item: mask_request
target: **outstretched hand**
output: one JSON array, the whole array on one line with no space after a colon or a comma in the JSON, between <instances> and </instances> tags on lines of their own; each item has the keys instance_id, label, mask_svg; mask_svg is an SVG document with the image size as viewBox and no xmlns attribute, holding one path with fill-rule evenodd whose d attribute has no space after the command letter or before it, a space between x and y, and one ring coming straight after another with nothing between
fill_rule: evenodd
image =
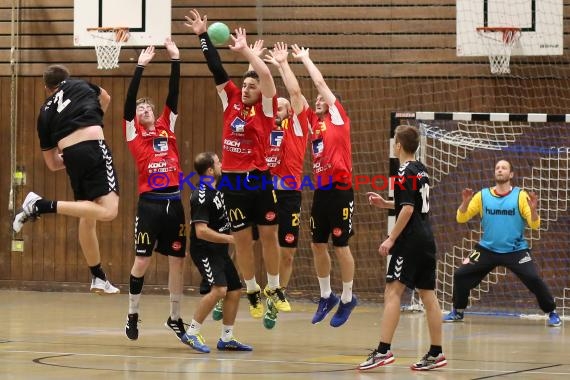
<instances>
[{"instance_id":1,"label":"outstretched hand","mask_svg":"<svg viewBox=\"0 0 570 380\"><path fill-rule=\"evenodd\" d=\"M309 48L300 47L296 44L295 44L291 46L293 53L293 57L296 59L301 59L305 57L309 57Z\"/></svg>"},{"instance_id":2,"label":"outstretched hand","mask_svg":"<svg viewBox=\"0 0 570 380\"><path fill-rule=\"evenodd\" d=\"M138 61L138 65L145 66L152 60L155 54L155 47L153 46L149 46L143 50L139 56Z\"/></svg>"},{"instance_id":3,"label":"outstretched hand","mask_svg":"<svg viewBox=\"0 0 570 380\"><path fill-rule=\"evenodd\" d=\"M177 46L174 41L172 41L171 37L167 37L164 44L167 51L171 59L179 59L180 56L178 47Z\"/></svg>"},{"instance_id":4,"label":"outstretched hand","mask_svg":"<svg viewBox=\"0 0 570 380\"><path fill-rule=\"evenodd\" d=\"M247 43L247 36L245 28L238 28L236 29L235 30L235 37L232 35L230 35L233 41L233 45L229 45L229 48L233 51L240 52L246 49L250 49Z\"/></svg>"},{"instance_id":5,"label":"outstretched hand","mask_svg":"<svg viewBox=\"0 0 570 380\"><path fill-rule=\"evenodd\" d=\"M191 29L197 35L207 32L207 16L205 15L202 17L196 9L191 9L189 16L185 16L186 21L184 25Z\"/></svg>"},{"instance_id":6,"label":"outstretched hand","mask_svg":"<svg viewBox=\"0 0 570 380\"><path fill-rule=\"evenodd\" d=\"M266 62L270 62L278 66L282 63L287 61L288 55L288 45L283 42L279 42L274 44L274 48L269 52L270 54L265 56Z\"/></svg>"},{"instance_id":7,"label":"outstretched hand","mask_svg":"<svg viewBox=\"0 0 570 380\"><path fill-rule=\"evenodd\" d=\"M250 45L250 49L253 53L256 56L261 58L263 54L266 49L263 45L264 45L264 40L256 40L254 44Z\"/></svg>"},{"instance_id":8,"label":"outstretched hand","mask_svg":"<svg viewBox=\"0 0 570 380\"><path fill-rule=\"evenodd\" d=\"M384 199L383 197L378 194L374 192L367 192L367 193L369 204L379 208L389 208L390 206L389 202Z\"/></svg>"},{"instance_id":9,"label":"outstretched hand","mask_svg":"<svg viewBox=\"0 0 570 380\"><path fill-rule=\"evenodd\" d=\"M464 188L462 191L461 196L462 194L462 202L466 204L468 204L473 196L474 195L474 191L470 188Z\"/></svg>"},{"instance_id":10,"label":"outstretched hand","mask_svg":"<svg viewBox=\"0 0 570 380\"><path fill-rule=\"evenodd\" d=\"M531 210L537 210L538 204L538 197L536 193L534 192L530 192L528 193L529 197L527 198L527 202Z\"/></svg>"}]
</instances>

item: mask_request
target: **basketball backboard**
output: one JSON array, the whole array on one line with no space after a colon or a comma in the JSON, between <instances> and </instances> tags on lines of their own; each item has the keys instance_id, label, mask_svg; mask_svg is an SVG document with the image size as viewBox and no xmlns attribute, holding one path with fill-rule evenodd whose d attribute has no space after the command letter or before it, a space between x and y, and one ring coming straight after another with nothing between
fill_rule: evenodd
<instances>
[{"instance_id":1,"label":"basketball backboard","mask_svg":"<svg viewBox=\"0 0 570 380\"><path fill-rule=\"evenodd\" d=\"M140 46L163 45L166 38L171 35L171 0L74 0L74 46L94 46L93 39L87 28L100 27L129 27L130 38L123 46Z\"/></svg>"},{"instance_id":2,"label":"basketball backboard","mask_svg":"<svg viewBox=\"0 0 570 380\"><path fill-rule=\"evenodd\" d=\"M485 38L476 31L476 27L513 27L522 29L519 40L514 44L511 55L531 56L536 55L563 55L563 0L457 0L456 4L457 18L457 56L488 56L488 51L483 40Z\"/></svg>"}]
</instances>

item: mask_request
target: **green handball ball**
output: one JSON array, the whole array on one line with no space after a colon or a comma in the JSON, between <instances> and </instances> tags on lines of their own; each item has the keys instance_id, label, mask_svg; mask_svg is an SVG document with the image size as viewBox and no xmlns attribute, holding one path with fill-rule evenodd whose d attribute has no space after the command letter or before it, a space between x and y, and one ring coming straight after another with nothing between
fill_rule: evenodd
<instances>
[{"instance_id":1,"label":"green handball ball","mask_svg":"<svg viewBox=\"0 0 570 380\"><path fill-rule=\"evenodd\" d=\"M215 45L221 45L227 42L230 36L230 31L227 25L223 23L219 22L215 22L208 27L207 32L211 41Z\"/></svg>"}]
</instances>

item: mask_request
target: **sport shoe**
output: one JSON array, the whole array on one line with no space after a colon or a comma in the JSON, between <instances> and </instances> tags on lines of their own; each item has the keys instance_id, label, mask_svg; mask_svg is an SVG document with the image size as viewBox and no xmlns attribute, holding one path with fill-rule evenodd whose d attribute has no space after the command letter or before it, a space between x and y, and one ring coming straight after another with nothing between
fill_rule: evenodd
<instances>
[{"instance_id":1,"label":"sport shoe","mask_svg":"<svg viewBox=\"0 0 570 380\"><path fill-rule=\"evenodd\" d=\"M430 356L428 352L428 354L424 355L422 359L416 363L412 364L410 368L413 370L421 371L425 370L429 370L445 366L447 363L446 359L443 353L438 354L436 357Z\"/></svg>"},{"instance_id":2,"label":"sport shoe","mask_svg":"<svg viewBox=\"0 0 570 380\"><path fill-rule=\"evenodd\" d=\"M97 277L93 276L92 277L92 281L90 289L91 292L96 293L100 295L109 294L119 294L120 290L112 285L108 280L105 281Z\"/></svg>"},{"instance_id":3,"label":"sport shoe","mask_svg":"<svg viewBox=\"0 0 570 380\"><path fill-rule=\"evenodd\" d=\"M264 315L263 322L263 324L266 329L270 329L274 328L277 320L277 315L279 311L275 306L271 298L267 298L266 301L267 309Z\"/></svg>"},{"instance_id":4,"label":"sport shoe","mask_svg":"<svg viewBox=\"0 0 570 380\"><path fill-rule=\"evenodd\" d=\"M385 354L379 353L377 349L374 349L370 354L366 360L359 365L358 370L367 370L386 365L391 363L395 361L395 359L391 351L389 349Z\"/></svg>"},{"instance_id":5,"label":"sport shoe","mask_svg":"<svg viewBox=\"0 0 570 380\"><path fill-rule=\"evenodd\" d=\"M556 327L561 326L561 320L559 316L556 311L553 311L549 313L548 320L548 325L552 327Z\"/></svg>"},{"instance_id":6,"label":"sport shoe","mask_svg":"<svg viewBox=\"0 0 570 380\"><path fill-rule=\"evenodd\" d=\"M195 350L202 353L210 353L210 349L205 343L205 341L201 334L192 335L188 335L186 332L184 335L182 335L181 341L189 346Z\"/></svg>"},{"instance_id":7,"label":"sport shoe","mask_svg":"<svg viewBox=\"0 0 570 380\"><path fill-rule=\"evenodd\" d=\"M252 351L253 349L251 346L244 344L240 342L236 339L232 337L231 341L225 342L220 338L217 344L217 349L223 351Z\"/></svg>"},{"instance_id":8,"label":"sport shoe","mask_svg":"<svg viewBox=\"0 0 570 380\"><path fill-rule=\"evenodd\" d=\"M332 292L328 298L320 298L317 310L312 319L312 324L316 324L322 321L331 310L339 303L340 299Z\"/></svg>"},{"instance_id":9,"label":"sport shoe","mask_svg":"<svg viewBox=\"0 0 570 380\"><path fill-rule=\"evenodd\" d=\"M166 322L165 321L165 326L173 331L181 341L182 337L186 332L185 326L183 321L182 318L178 318L178 320L172 320L169 316Z\"/></svg>"},{"instance_id":10,"label":"sport shoe","mask_svg":"<svg viewBox=\"0 0 570 380\"><path fill-rule=\"evenodd\" d=\"M443 322L459 322L463 321L464 317L464 312L459 312L454 309L452 309L452 311L445 316L443 318Z\"/></svg>"},{"instance_id":11,"label":"sport shoe","mask_svg":"<svg viewBox=\"0 0 570 380\"><path fill-rule=\"evenodd\" d=\"M263 317L264 312L264 308L261 302L261 298L260 296L261 292L262 291L258 290L256 291L251 293L247 292L247 297L249 301L250 305L249 306L250 315L254 318L259 318Z\"/></svg>"},{"instance_id":12,"label":"sport shoe","mask_svg":"<svg viewBox=\"0 0 570 380\"><path fill-rule=\"evenodd\" d=\"M14 232L18 233L26 222L35 220L40 216L35 206L35 204L38 200L43 198L33 192L27 193L27 195L22 205L22 211L17 214L14 219L13 224L13 228Z\"/></svg>"},{"instance_id":13,"label":"sport shoe","mask_svg":"<svg viewBox=\"0 0 570 380\"><path fill-rule=\"evenodd\" d=\"M138 330L138 324L139 320L138 317L138 313L133 313L135 314L128 314L127 318L127 322L125 328L125 332L127 337L131 340L137 340L139 331Z\"/></svg>"},{"instance_id":14,"label":"sport shoe","mask_svg":"<svg viewBox=\"0 0 570 380\"><path fill-rule=\"evenodd\" d=\"M340 302L339 306L337 310L331 319L330 324L333 327L338 327L344 324L348 319L351 313L358 303L356 296L353 295L351 301L347 303Z\"/></svg>"},{"instance_id":15,"label":"sport shoe","mask_svg":"<svg viewBox=\"0 0 570 380\"><path fill-rule=\"evenodd\" d=\"M212 312L212 316L213 320L218 321L223 319L223 299L220 299L216 304Z\"/></svg>"},{"instance_id":16,"label":"sport shoe","mask_svg":"<svg viewBox=\"0 0 570 380\"><path fill-rule=\"evenodd\" d=\"M283 292L282 288L276 288L275 290L271 290L266 286L264 290L264 294L266 297L271 299L277 310L284 312L291 312L291 307Z\"/></svg>"}]
</instances>

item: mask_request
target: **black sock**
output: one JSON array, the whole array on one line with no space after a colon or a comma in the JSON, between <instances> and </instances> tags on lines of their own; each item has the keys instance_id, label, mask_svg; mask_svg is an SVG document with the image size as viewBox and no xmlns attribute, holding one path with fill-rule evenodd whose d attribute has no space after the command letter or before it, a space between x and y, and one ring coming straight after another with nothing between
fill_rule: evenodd
<instances>
[{"instance_id":1,"label":"black sock","mask_svg":"<svg viewBox=\"0 0 570 380\"><path fill-rule=\"evenodd\" d=\"M130 289L129 293L135 295L140 294L142 291L143 286L144 282L144 276L140 277L136 277L131 274L130 277Z\"/></svg>"},{"instance_id":2,"label":"black sock","mask_svg":"<svg viewBox=\"0 0 570 380\"><path fill-rule=\"evenodd\" d=\"M105 273L102 268L101 265L101 263L98 264L94 266L91 266L89 267L92 275L105 281L107 280L106 277Z\"/></svg>"},{"instance_id":3,"label":"black sock","mask_svg":"<svg viewBox=\"0 0 570 380\"><path fill-rule=\"evenodd\" d=\"M430 345L430 350L429 348L428 354L433 357L435 357L442 353L442 346L434 345Z\"/></svg>"},{"instance_id":4,"label":"black sock","mask_svg":"<svg viewBox=\"0 0 570 380\"><path fill-rule=\"evenodd\" d=\"M389 343L380 342L378 346L378 352L382 354L386 354L390 349L391 348L391 344Z\"/></svg>"},{"instance_id":5,"label":"black sock","mask_svg":"<svg viewBox=\"0 0 570 380\"><path fill-rule=\"evenodd\" d=\"M56 213L57 211L57 201L53 201L44 199L43 198L38 200L35 203L35 207L36 207L39 214L52 213Z\"/></svg>"}]
</instances>

